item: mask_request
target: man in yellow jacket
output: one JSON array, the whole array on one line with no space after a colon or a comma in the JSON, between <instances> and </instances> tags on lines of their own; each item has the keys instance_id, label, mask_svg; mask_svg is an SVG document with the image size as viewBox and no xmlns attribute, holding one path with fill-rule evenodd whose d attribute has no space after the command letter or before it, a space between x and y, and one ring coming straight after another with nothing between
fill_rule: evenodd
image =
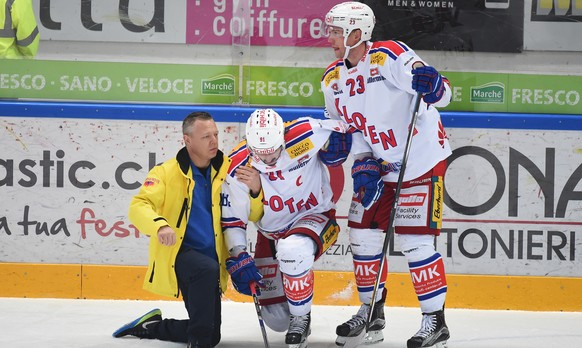
<instances>
[{"instance_id":1,"label":"man in yellow jacket","mask_svg":"<svg viewBox=\"0 0 582 348\"><path fill-rule=\"evenodd\" d=\"M221 309L220 296L226 289L228 277L224 263L228 255L221 227L221 187L225 180L231 160L218 149L218 129L210 114L203 112L193 112L185 118L182 125L183 138L185 145L174 158L152 168L138 193L131 202L129 210L129 219L142 233L150 237L148 269L144 281L144 288L154 293L177 298L181 294L190 318L185 320L163 319L159 309L155 309L125 325L112 334L115 338L130 335L138 337L188 343L188 347L214 347L220 342ZM262 194L259 194L252 202L252 215L256 220L262 213Z\"/></svg>"},{"instance_id":2,"label":"man in yellow jacket","mask_svg":"<svg viewBox=\"0 0 582 348\"><path fill-rule=\"evenodd\" d=\"M8 58L12 59L21 58L34 58L38 50L40 37L33 9L31 0L0 0L0 58Z\"/></svg>"}]
</instances>

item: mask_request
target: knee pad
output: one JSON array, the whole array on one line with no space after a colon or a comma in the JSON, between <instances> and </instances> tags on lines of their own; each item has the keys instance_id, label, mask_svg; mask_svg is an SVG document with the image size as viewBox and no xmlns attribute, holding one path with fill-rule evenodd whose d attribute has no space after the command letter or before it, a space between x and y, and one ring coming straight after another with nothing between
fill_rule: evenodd
<instances>
[{"instance_id":1,"label":"knee pad","mask_svg":"<svg viewBox=\"0 0 582 348\"><path fill-rule=\"evenodd\" d=\"M383 245L385 235L382 230L378 229L363 229L351 228L349 234L349 239L353 255L376 255L381 253Z\"/></svg>"},{"instance_id":2,"label":"knee pad","mask_svg":"<svg viewBox=\"0 0 582 348\"><path fill-rule=\"evenodd\" d=\"M316 244L312 239L306 236L298 234L294 234L282 239L280 239L277 244L277 259L279 262L279 267L282 273L293 276L302 274L311 269L315 260Z\"/></svg>"},{"instance_id":3,"label":"knee pad","mask_svg":"<svg viewBox=\"0 0 582 348\"><path fill-rule=\"evenodd\" d=\"M267 326L274 331L279 332L284 332L288 329L289 323L290 312L289 311L289 306L287 302L283 302L279 303L269 305L262 306L261 310L261 314Z\"/></svg>"},{"instance_id":4,"label":"knee pad","mask_svg":"<svg viewBox=\"0 0 582 348\"><path fill-rule=\"evenodd\" d=\"M434 245L435 237L432 235L423 235L401 234L396 234L395 241L406 258L408 263L424 260L434 255L436 251Z\"/></svg>"},{"instance_id":5,"label":"knee pad","mask_svg":"<svg viewBox=\"0 0 582 348\"><path fill-rule=\"evenodd\" d=\"M314 241L309 237L298 234L294 234L282 239L277 242L277 257L280 269L283 274L283 284L286 297L290 306L289 310L294 315L304 315L310 311L313 294L313 280L314 282L312 267L315 259L316 245Z\"/></svg>"}]
</instances>

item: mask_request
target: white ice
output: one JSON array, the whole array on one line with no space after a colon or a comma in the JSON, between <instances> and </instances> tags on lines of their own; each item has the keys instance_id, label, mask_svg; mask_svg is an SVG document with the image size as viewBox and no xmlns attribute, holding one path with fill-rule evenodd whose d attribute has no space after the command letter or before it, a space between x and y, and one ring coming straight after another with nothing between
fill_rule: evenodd
<instances>
[{"instance_id":1,"label":"white ice","mask_svg":"<svg viewBox=\"0 0 582 348\"><path fill-rule=\"evenodd\" d=\"M154 308L161 308L164 317L184 318L186 313L181 301L76 300L0 298L0 348L36 347L51 348L117 347L168 348L185 347L185 344L172 343L153 340L141 340L133 337L113 338L111 333L124 324ZM446 309L446 319L452 335L447 347L452 348L561 347L582 347L582 312L538 312ZM221 348L263 348L264 344L253 303L224 302ZM309 348L335 347L335 327L356 312L357 307L341 306L313 306L312 311L312 333L309 339ZM386 307L387 326L384 331L385 341L368 348L390 347L406 347L406 340L420 327L420 310L413 308ZM283 334L266 329L271 348L286 348Z\"/></svg>"}]
</instances>

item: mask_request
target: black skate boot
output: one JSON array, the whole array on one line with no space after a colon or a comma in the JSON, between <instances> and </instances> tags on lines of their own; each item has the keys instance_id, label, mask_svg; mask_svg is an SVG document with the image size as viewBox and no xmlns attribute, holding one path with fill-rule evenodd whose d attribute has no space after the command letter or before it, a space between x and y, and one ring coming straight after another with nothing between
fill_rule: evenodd
<instances>
[{"instance_id":1,"label":"black skate boot","mask_svg":"<svg viewBox=\"0 0 582 348\"><path fill-rule=\"evenodd\" d=\"M448 327L447 327L444 316L444 310L440 310L432 313L423 313L423 317L420 330L412 337L407 342L407 348L422 348L426 347L445 348L447 347L446 343L450 336Z\"/></svg>"},{"instance_id":2,"label":"black skate boot","mask_svg":"<svg viewBox=\"0 0 582 348\"><path fill-rule=\"evenodd\" d=\"M302 316L298 316L290 315L290 324L285 339L285 343L289 345L288 348L302 348L307 347L307 337L311 334L310 325L310 313Z\"/></svg>"},{"instance_id":3,"label":"black skate boot","mask_svg":"<svg viewBox=\"0 0 582 348\"><path fill-rule=\"evenodd\" d=\"M124 325L113 333L112 335L117 338L129 335L135 336L141 338L152 338L150 330L152 325L161 322L162 318L161 310L155 309L140 317L131 322Z\"/></svg>"},{"instance_id":4,"label":"black skate boot","mask_svg":"<svg viewBox=\"0 0 582 348\"><path fill-rule=\"evenodd\" d=\"M198 343L195 343L189 342L187 346L187 348L212 348L215 346L207 345L202 345Z\"/></svg>"},{"instance_id":5,"label":"black skate boot","mask_svg":"<svg viewBox=\"0 0 582 348\"><path fill-rule=\"evenodd\" d=\"M344 346L348 338L357 336L364 330L370 307L368 304L362 304L356 315L352 316L348 321L336 327L336 333L338 336L336 340L336 345L340 346ZM369 329L363 341L364 344L372 344L384 341L382 331L385 327L384 304L384 300L381 300L375 303Z\"/></svg>"}]
</instances>

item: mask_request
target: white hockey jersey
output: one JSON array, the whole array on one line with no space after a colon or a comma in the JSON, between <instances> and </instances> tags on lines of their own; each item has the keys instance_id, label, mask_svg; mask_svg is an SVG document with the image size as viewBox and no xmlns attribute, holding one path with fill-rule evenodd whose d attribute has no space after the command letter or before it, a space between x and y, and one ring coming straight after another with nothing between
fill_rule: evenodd
<instances>
[{"instance_id":1,"label":"white hockey jersey","mask_svg":"<svg viewBox=\"0 0 582 348\"><path fill-rule=\"evenodd\" d=\"M229 156L232 160L226 182L223 186L222 224L229 248L238 245L246 245L245 232L250 210L249 188L235 178L236 167L250 165L259 171L264 197L264 215L256 225L264 235L271 239L278 239L293 222L308 214L327 212L336 206L332 201L332 191L328 174L324 164L318 159L318 152L327 141L332 131L347 132L346 124L338 120L321 120L309 118L300 118L285 125L285 149L275 165L268 166L250 154L245 141L240 143Z\"/></svg>"},{"instance_id":2,"label":"white hockey jersey","mask_svg":"<svg viewBox=\"0 0 582 348\"><path fill-rule=\"evenodd\" d=\"M397 41L383 41L381 42L368 42L366 53L356 66L348 69L343 60L337 60L326 69L321 84L325 100L326 116L335 119L340 119L360 131L353 136L352 154L372 152L373 156L385 164L384 169L387 173L384 177L384 181L397 182L417 93L412 88L412 67L415 62L421 62L426 65L407 45ZM405 172L404 180L409 181L420 176L450 155L451 151L445 131L441 122L440 115L435 106L442 107L448 105L451 94L448 82L445 78L445 91L441 100L432 106L421 102Z\"/></svg>"}]
</instances>

